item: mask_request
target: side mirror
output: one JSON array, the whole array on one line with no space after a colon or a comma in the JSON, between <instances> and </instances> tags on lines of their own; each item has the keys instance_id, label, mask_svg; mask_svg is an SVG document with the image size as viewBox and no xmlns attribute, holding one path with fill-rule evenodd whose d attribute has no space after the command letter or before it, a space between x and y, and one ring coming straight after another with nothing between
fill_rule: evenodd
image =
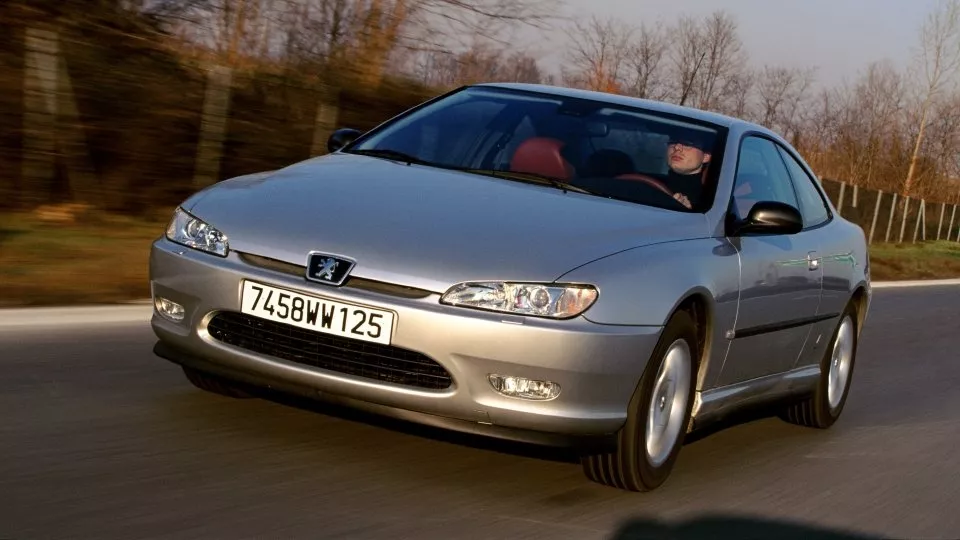
<instances>
[{"instance_id":1,"label":"side mirror","mask_svg":"<svg viewBox=\"0 0 960 540\"><path fill-rule=\"evenodd\" d=\"M736 236L747 234L756 235L754 234L765 235L795 234L803 230L803 219L798 209L790 205L774 201L761 201L754 204L745 220L732 219L731 226L731 235Z\"/></svg>"},{"instance_id":2,"label":"side mirror","mask_svg":"<svg viewBox=\"0 0 960 540\"><path fill-rule=\"evenodd\" d=\"M341 128L332 133L328 140L327 148L330 153L336 152L360 136L362 132L358 130L349 128Z\"/></svg>"}]
</instances>

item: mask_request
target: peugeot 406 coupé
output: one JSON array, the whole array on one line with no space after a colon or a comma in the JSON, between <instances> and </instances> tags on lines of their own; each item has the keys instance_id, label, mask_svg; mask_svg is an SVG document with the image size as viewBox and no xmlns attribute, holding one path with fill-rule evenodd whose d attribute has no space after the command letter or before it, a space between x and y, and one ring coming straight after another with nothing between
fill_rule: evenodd
<instances>
[{"instance_id":1,"label":"peugeot 406 coup\u00e9","mask_svg":"<svg viewBox=\"0 0 960 540\"><path fill-rule=\"evenodd\" d=\"M434 98L366 132L341 128L329 138L330 153L277 170L228 179L194 194L178 207L164 235L152 245L150 268L157 355L180 365L196 387L239 398L258 386L313 397L415 422L514 440L579 448L587 478L633 492L655 489L669 476L686 434L754 404L776 404L784 420L816 428L830 427L841 413L849 391L857 345L871 299L868 253L863 231L837 214L811 168L789 143L772 131L747 121L668 104L596 92L523 84L484 84L465 87Z\"/></svg>"}]
</instances>

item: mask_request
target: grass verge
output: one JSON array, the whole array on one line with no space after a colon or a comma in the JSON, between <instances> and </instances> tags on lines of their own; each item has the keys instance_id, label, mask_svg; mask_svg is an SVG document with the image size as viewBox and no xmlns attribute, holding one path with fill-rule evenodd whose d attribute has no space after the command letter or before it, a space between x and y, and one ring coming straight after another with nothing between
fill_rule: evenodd
<instances>
[{"instance_id":1,"label":"grass verge","mask_svg":"<svg viewBox=\"0 0 960 540\"><path fill-rule=\"evenodd\" d=\"M893 244L870 246L872 278L877 281L960 278L960 243L953 241L936 241L938 242Z\"/></svg>"},{"instance_id":2,"label":"grass verge","mask_svg":"<svg viewBox=\"0 0 960 540\"><path fill-rule=\"evenodd\" d=\"M107 304L143 299L150 296L148 281L148 259L151 242L162 234L166 225L165 219L148 220L114 216L86 214L76 221L39 218L34 214L9 214L0 214L0 307L39 305Z\"/></svg>"},{"instance_id":3,"label":"grass verge","mask_svg":"<svg viewBox=\"0 0 960 540\"><path fill-rule=\"evenodd\" d=\"M35 214L0 214L0 307L118 303L149 298L148 261L150 245L163 231L172 209L157 209L157 218L152 220L92 214L54 218ZM940 241L922 244L880 245L871 247L872 275L876 281L953 278L960 277L960 243Z\"/></svg>"}]
</instances>

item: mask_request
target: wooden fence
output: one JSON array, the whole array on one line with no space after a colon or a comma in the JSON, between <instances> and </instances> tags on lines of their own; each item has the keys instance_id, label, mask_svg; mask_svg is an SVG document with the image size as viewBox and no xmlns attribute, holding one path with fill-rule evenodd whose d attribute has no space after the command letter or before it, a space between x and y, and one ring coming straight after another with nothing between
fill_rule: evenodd
<instances>
[{"instance_id":1,"label":"wooden fence","mask_svg":"<svg viewBox=\"0 0 960 540\"><path fill-rule=\"evenodd\" d=\"M928 201L921 199L901 198L898 194L863 188L855 184L827 179L823 179L822 184L827 194L842 216L856 223L863 228L870 243L894 243L936 241L960 241L960 222L957 215L957 204L953 203Z\"/></svg>"}]
</instances>

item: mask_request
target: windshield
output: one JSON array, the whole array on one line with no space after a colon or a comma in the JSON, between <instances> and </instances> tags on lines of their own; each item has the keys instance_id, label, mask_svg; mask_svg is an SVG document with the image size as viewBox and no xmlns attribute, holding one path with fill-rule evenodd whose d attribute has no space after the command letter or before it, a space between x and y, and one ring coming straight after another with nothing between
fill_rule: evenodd
<instances>
[{"instance_id":1,"label":"windshield","mask_svg":"<svg viewBox=\"0 0 960 540\"><path fill-rule=\"evenodd\" d=\"M557 188L681 211L705 211L711 205L723 138L723 128L650 110L549 94L488 87L470 87L440 99L361 138L344 151L519 180L532 181Z\"/></svg>"}]
</instances>

